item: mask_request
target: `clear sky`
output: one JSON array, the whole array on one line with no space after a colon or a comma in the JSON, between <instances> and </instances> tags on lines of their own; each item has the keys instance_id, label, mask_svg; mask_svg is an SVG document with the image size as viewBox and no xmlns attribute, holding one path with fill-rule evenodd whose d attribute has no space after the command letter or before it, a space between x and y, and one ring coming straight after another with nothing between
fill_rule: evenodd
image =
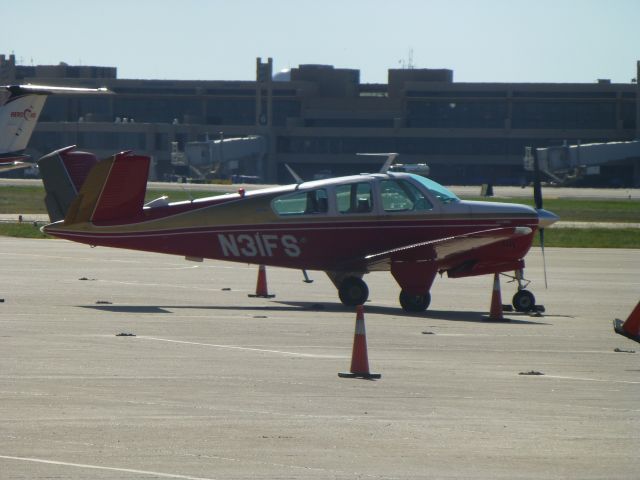
<instances>
[{"instance_id":1,"label":"clear sky","mask_svg":"<svg viewBox=\"0 0 640 480\"><path fill-rule=\"evenodd\" d=\"M15 54L20 65L65 63L117 67L119 78L222 80L255 80L255 57L273 57L276 71L306 63L331 64L338 67L359 69L362 83L387 83L387 69L400 67L409 61L410 51L415 68L446 68L454 70L454 82L593 82L599 78L610 78L613 82L628 83L636 76L636 61L640 59L640 0L246 0L19 0L0 0L3 21L0 30L0 54Z\"/></svg>"}]
</instances>

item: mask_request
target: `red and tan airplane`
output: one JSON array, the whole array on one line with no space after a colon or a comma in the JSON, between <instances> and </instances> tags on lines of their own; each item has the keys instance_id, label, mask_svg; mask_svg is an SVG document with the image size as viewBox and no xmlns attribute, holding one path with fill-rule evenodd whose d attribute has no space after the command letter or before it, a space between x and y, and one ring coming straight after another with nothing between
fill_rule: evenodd
<instances>
[{"instance_id":1,"label":"red and tan airplane","mask_svg":"<svg viewBox=\"0 0 640 480\"><path fill-rule=\"evenodd\" d=\"M519 286L512 303L520 311L531 310L536 300L523 282L524 258L531 246L535 231L553 224L559 218L550 212L516 204L464 201L439 184L421 176L407 173L364 174L308 182L180 202L170 203L163 197L144 204L150 157L123 152L98 162L94 155L67 147L42 157L38 162L46 190L46 204L52 223L42 228L48 235L92 245L139 250L184 256L190 260L214 259L326 272L338 290L340 299L344 305L362 305L368 298L368 287L361 277L372 271L389 271L401 287L400 304L405 311L423 312L430 304L430 289L437 273L445 273L452 278L515 271Z\"/></svg>"}]
</instances>

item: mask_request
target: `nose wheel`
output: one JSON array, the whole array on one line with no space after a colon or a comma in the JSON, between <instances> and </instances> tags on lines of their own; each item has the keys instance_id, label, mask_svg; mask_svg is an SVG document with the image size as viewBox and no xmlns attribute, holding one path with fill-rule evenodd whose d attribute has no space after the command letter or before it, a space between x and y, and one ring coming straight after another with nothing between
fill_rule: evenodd
<instances>
[{"instance_id":1,"label":"nose wheel","mask_svg":"<svg viewBox=\"0 0 640 480\"><path fill-rule=\"evenodd\" d=\"M512 304L515 310L519 312L529 312L535 310L536 306L536 300L533 293L526 289L530 282L524 278L524 274L522 269L520 269L515 271L515 276L511 277L518 283L518 290L513 297Z\"/></svg>"},{"instance_id":2,"label":"nose wheel","mask_svg":"<svg viewBox=\"0 0 640 480\"><path fill-rule=\"evenodd\" d=\"M533 310L535 306L535 296L530 291L522 289L522 290L517 291L512 300L512 304L515 310L519 312L528 312Z\"/></svg>"}]
</instances>

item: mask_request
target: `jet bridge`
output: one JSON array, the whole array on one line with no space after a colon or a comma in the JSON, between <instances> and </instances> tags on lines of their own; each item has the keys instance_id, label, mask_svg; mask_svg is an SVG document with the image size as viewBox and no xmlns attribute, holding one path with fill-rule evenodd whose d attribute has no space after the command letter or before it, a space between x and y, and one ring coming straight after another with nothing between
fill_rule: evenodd
<instances>
[{"instance_id":1,"label":"jet bridge","mask_svg":"<svg viewBox=\"0 0 640 480\"><path fill-rule=\"evenodd\" d=\"M540 170L555 181L564 184L592 175L599 175L603 173L600 169L615 166L623 166L628 173L619 181L624 181L629 186L640 187L640 140L632 141L582 144L555 146L534 149L526 147L524 159L525 170L533 171L534 153L538 161Z\"/></svg>"},{"instance_id":2,"label":"jet bridge","mask_svg":"<svg viewBox=\"0 0 640 480\"><path fill-rule=\"evenodd\" d=\"M199 179L212 178L221 178L230 179L239 177L242 183L256 183L259 179L264 177L264 162L267 151L267 142L265 137L253 135L239 138L224 138L186 143L184 152L178 152L177 144L173 146L172 157L172 164L176 171L187 169L190 177Z\"/></svg>"}]
</instances>

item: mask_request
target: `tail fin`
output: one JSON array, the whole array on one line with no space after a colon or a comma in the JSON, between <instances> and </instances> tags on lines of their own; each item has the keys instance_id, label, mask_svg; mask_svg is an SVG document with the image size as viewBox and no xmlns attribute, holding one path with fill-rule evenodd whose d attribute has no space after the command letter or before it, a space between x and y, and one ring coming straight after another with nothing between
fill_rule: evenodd
<instances>
[{"instance_id":1,"label":"tail fin","mask_svg":"<svg viewBox=\"0 0 640 480\"><path fill-rule=\"evenodd\" d=\"M6 87L10 94L9 98L0 108L0 155L7 154L14 154L19 153L25 150L46 100L47 93L38 91L32 92L26 92L18 86L14 87Z\"/></svg>"},{"instance_id":2,"label":"tail fin","mask_svg":"<svg viewBox=\"0 0 640 480\"><path fill-rule=\"evenodd\" d=\"M49 153L37 161L41 173L46 193L45 204L51 221L55 222L64 219L72 203L77 196L90 171L97 162L96 156L89 152L76 151L74 145Z\"/></svg>"},{"instance_id":3,"label":"tail fin","mask_svg":"<svg viewBox=\"0 0 640 480\"><path fill-rule=\"evenodd\" d=\"M48 95L57 93L68 94L111 94L110 90L103 88L62 87L35 85L12 85L1 87L9 92L9 97L0 107L0 156L5 156L19 154L25 150L43 108Z\"/></svg>"},{"instance_id":4,"label":"tail fin","mask_svg":"<svg viewBox=\"0 0 640 480\"><path fill-rule=\"evenodd\" d=\"M43 157L39 162L48 198L52 197L56 202L45 200L52 222L64 218L65 224L88 222L131 221L142 214L150 161L150 157L130 154L130 152L122 152L99 162L95 162L90 171L86 168L91 162L92 155L85 152L74 152L64 149ZM43 166L42 161L56 166L56 171ZM55 158L57 153L62 161L55 162L48 158ZM66 178L59 172L60 168L65 172ZM56 210L56 205L62 205L65 207ZM71 202L66 202L72 194ZM78 191L76 185L81 185Z\"/></svg>"},{"instance_id":5,"label":"tail fin","mask_svg":"<svg viewBox=\"0 0 640 480\"><path fill-rule=\"evenodd\" d=\"M75 202L77 206L77 212L69 211L65 219L66 224L89 221L94 222L100 222L132 220L142 214L151 157L131 154L131 152L122 152L100 162L92 169L83 185Z\"/></svg>"}]
</instances>

